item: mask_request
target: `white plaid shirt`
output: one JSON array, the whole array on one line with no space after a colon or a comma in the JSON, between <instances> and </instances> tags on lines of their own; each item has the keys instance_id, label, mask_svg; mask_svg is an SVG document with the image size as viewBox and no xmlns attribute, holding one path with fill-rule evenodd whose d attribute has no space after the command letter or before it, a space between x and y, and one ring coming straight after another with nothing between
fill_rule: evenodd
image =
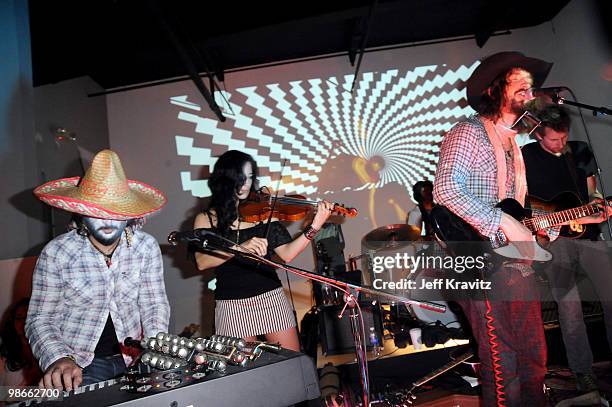
<instances>
[{"instance_id":1,"label":"white plaid shirt","mask_svg":"<svg viewBox=\"0 0 612 407\"><path fill-rule=\"evenodd\" d=\"M26 334L30 342L33 353L39 360L40 367L44 370L55 361L67 355L74 355L78 366L87 367L93 359L96 346L110 312L120 344L127 336L137 339L154 335L161 331L167 332L170 311L163 278L163 265L159 245L152 236L139 230L134 231L131 247L127 245L124 235L113 255L111 267L107 267L103 255L95 249L86 237L79 235L73 230L54 239L45 246L37 261L33 277L33 287L26 325Z\"/></svg>"},{"instance_id":2,"label":"white plaid shirt","mask_svg":"<svg viewBox=\"0 0 612 407\"><path fill-rule=\"evenodd\" d=\"M494 206L501 200L498 196L497 167L495 155L483 124L476 115L456 125L445 135L441 145L433 190L434 200L439 204L443 205L474 227L482 235L490 238L495 235L500 225L502 210ZM514 197L514 170L511 158L508 162L507 196L502 198Z\"/></svg>"}]
</instances>

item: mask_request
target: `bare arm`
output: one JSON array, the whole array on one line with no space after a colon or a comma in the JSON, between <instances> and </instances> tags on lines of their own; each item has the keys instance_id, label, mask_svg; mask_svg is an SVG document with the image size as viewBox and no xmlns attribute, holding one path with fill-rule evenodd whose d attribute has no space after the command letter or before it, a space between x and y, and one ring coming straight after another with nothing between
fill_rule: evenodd
<instances>
[{"instance_id":1,"label":"bare arm","mask_svg":"<svg viewBox=\"0 0 612 407\"><path fill-rule=\"evenodd\" d=\"M290 262L304 250L309 245L310 241L301 233L297 238L290 242L274 249L275 253L285 262ZM320 230L323 225L329 217L334 205L326 201L320 201L318 204L316 213L311 225L315 230Z\"/></svg>"},{"instance_id":2,"label":"bare arm","mask_svg":"<svg viewBox=\"0 0 612 407\"><path fill-rule=\"evenodd\" d=\"M590 204L598 204L603 207L604 202L603 198L601 194L597 189L597 184L596 179L594 175L587 178L587 183L589 199L591 200ZM606 215L602 210L602 212L589 216L577 219L576 222L579 224L589 224L600 223L606 220ZM612 207L608 206L607 208L608 212L608 216L612 216Z\"/></svg>"},{"instance_id":3,"label":"bare arm","mask_svg":"<svg viewBox=\"0 0 612 407\"><path fill-rule=\"evenodd\" d=\"M594 175L587 177L587 182L588 194L591 199L595 197L602 198L601 194L597 190L597 183L596 179Z\"/></svg>"},{"instance_id":4,"label":"bare arm","mask_svg":"<svg viewBox=\"0 0 612 407\"><path fill-rule=\"evenodd\" d=\"M234 255L219 251L209 251L207 252L196 252L195 257L198 270L201 271L217 267L232 258ZM267 253L267 239L257 237L253 237L239 246L235 245L231 248L235 250L248 251L263 256ZM194 223L194 229L203 228L211 228L210 220L206 214L201 213L196 216Z\"/></svg>"},{"instance_id":5,"label":"bare arm","mask_svg":"<svg viewBox=\"0 0 612 407\"><path fill-rule=\"evenodd\" d=\"M205 253L201 252L196 252L195 257L198 270L202 271L209 269L214 268L224 263L228 260L233 257L233 255L216 251L214 252L209 252ZM203 228L211 228L210 220L206 214L201 213L196 216L194 223L194 229Z\"/></svg>"}]
</instances>

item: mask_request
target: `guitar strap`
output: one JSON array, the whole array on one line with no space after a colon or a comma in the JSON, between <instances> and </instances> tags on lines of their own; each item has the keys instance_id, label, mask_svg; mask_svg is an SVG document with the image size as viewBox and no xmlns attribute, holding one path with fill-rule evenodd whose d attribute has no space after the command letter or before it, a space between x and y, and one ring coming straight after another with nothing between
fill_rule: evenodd
<instances>
[{"instance_id":1,"label":"guitar strap","mask_svg":"<svg viewBox=\"0 0 612 407\"><path fill-rule=\"evenodd\" d=\"M574 183L575 189L576 194L580 199L582 201L581 197L581 192L579 187L577 174L576 170L576 166L572 150L569 144L566 144L565 151L563 155L566 161L567 166L571 176ZM584 204L586 202L582 202Z\"/></svg>"},{"instance_id":2,"label":"guitar strap","mask_svg":"<svg viewBox=\"0 0 612 407\"><path fill-rule=\"evenodd\" d=\"M576 190L576 194L582 203L586 204L590 198L584 203L580 191L576 169L577 168L575 162L572 149L569 144L566 144L564 155L567 165L575 186ZM588 236L592 232L598 236L599 232L593 232L594 230L599 230L599 227L592 224L583 225L585 229L583 236ZM597 237L590 237L591 240L597 240Z\"/></svg>"}]
</instances>

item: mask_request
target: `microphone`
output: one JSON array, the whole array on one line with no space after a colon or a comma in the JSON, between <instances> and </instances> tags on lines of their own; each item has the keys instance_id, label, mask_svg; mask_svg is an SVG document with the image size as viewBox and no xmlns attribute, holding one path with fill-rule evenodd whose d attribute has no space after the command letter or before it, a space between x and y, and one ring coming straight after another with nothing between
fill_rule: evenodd
<instances>
[{"instance_id":1,"label":"microphone","mask_svg":"<svg viewBox=\"0 0 612 407\"><path fill-rule=\"evenodd\" d=\"M530 93L532 97L547 96L555 96L559 93L566 90L570 90L566 87L564 86L561 86L557 87L537 88L533 88L529 89L529 93Z\"/></svg>"},{"instance_id":2,"label":"microphone","mask_svg":"<svg viewBox=\"0 0 612 407\"><path fill-rule=\"evenodd\" d=\"M227 241L220 236L208 230L201 228L195 230L179 232L181 231L174 231L169 234L167 239L170 244L174 246L181 242L192 243L196 243L204 247L210 244L217 246L226 247L232 246Z\"/></svg>"}]
</instances>

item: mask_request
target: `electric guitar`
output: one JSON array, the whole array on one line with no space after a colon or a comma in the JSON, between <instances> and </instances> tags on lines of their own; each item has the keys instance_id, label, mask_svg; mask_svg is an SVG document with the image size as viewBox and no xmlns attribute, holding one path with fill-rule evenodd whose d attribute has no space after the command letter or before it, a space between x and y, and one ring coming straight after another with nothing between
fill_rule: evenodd
<instances>
[{"instance_id":1,"label":"electric guitar","mask_svg":"<svg viewBox=\"0 0 612 407\"><path fill-rule=\"evenodd\" d=\"M508 198L500 202L495 206L519 221L534 234L541 230L601 212L602 208L598 205L588 204L533 217L530 210L525 209L516 200ZM430 216L432 225L437 238L444 242L468 242L489 241L489 239L482 236L469 224L443 206L437 204L432 210ZM535 255L529 259L523 256L515 246L508 242L499 240L488 246L493 253L509 258L542 261L548 261L553 258L550 252L535 244ZM580 201L576 195L570 192L566 192L557 195L554 199L547 201L534 197L530 197L530 203L535 207L544 209L568 207ZM571 235L569 227L565 235L573 237L580 236L575 233ZM607 200L608 206L612 200Z\"/></svg>"},{"instance_id":2,"label":"electric guitar","mask_svg":"<svg viewBox=\"0 0 612 407\"><path fill-rule=\"evenodd\" d=\"M529 201L532 209L539 209L549 213L549 216L554 214L554 219L550 219L557 224L558 219L564 219L561 223L569 220L570 224L561 226L560 235L567 238L580 238L586 233L588 228L597 228L596 224L580 224L575 221L579 218L588 216L602 212L602 208L597 205L589 204L583 205L579 197L574 192L564 192L557 195L552 200L546 200L533 195L529 195ZM608 205L610 204L610 198L607 199Z\"/></svg>"}]
</instances>

